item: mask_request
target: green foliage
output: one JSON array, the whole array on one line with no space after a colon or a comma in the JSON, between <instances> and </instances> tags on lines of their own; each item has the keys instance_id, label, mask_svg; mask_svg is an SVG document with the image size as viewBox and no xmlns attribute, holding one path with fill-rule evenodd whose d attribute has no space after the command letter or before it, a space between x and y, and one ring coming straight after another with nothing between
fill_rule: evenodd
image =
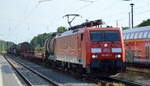
<instances>
[{"instance_id":1,"label":"green foliage","mask_svg":"<svg viewBox=\"0 0 150 86\"><path fill-rule=\"evenodd\" d=\"M11 42L0 40L0 52L3 52L7 50L5 49L7 49L11 46L15 44L12 42Z\"/></svg>"},{"instance_id":2,"label":"green foliage","mask_svg":"<svg viewBox=\"0 0 150 86\"><path fill-rule=\"evenodd\" d=\"M122 27L123 30L125 30L129 29L129 27Z\"/></svg>"},{"instance_id":3,"label":"green foliage","mask_svg":"<svg viewBox=\"0 0 150 86\"><path fill-rule=\"evenodd\" d=\"M62 26L61 26L57 28L57 32L60 33L62 33L66 31L66 28Z\"/></svg>"},{"instance_id":4,"label":"green foliage","mask_svg":"<svg viewBox=\"0 0 150 86\"><path fill-rule=\"evenodd\" d=\"M150 19L146 19L148 20L145 20L141 23L138 25L137 26L137 27L150 26Z\"/></svg>"},{"instance_id":5,"label":"green foliage","mask_svg":"<svg viewBox=\"0 0 150 86\"><path fill-rule=\"evenodd\" d=\"M45 40L50 37L51 39L53 35L54 37L54 34L60 33L64 33L62 32L66 31L66 28L62 26L61 26L57 28L57 32L49 33L40 34L36 36L31 40L30 44L36 49L38 50L36 51L40 51L44 49L42 48L40 47L44 47Z\"/></svg>"},{"instance_id":6,"label":"green foliage","mask_svg":"<svg viewBox=\"0 0 150 86\"><path fill-rule=\"evenodd\" d=\"M31 43L31 44L34 48L43 47L46 39L52 35L52 33L43 33L45 34L40 34L37 36L36 36L32 39L30 43Z\"/></svg>"}]
</instances>

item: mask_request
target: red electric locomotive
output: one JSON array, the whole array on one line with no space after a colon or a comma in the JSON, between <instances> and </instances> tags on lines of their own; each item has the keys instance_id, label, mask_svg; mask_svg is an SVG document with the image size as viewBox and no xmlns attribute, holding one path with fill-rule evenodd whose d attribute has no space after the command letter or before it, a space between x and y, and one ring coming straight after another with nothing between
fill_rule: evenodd
<instances>
[{"instance_id":1,"label":"red electric locomotive","mask_svg":"<svg viewBox=\"0 0 150 86\"><path fill-rule=\"evenodd\" d=\"M100 20L95 20L97 21L92 21L84 23L80 25L69 28L69 30L61 34L58 34L51 39L50 38L46 41L45 45L46 49L46 56L48 56L48 59L55 64L68 68L70 68L78 70L84 70L88 73L99 72L110 73L110 74L119 72L120 71L124 68L125 68L124 64L125 60L125 54L123 38L122 33L119 28L114 28L110 27L106 28L102 28L96 25L102 24L102 21ZM95 27L92 26L97 26Z\"/></svg>"}]
</instances>

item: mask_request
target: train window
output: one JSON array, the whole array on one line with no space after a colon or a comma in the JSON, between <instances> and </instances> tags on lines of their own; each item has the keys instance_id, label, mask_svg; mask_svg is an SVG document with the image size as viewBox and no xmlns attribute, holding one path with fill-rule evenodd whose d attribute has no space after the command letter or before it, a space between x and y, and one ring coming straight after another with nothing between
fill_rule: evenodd
<instances>
[{"instance_id":1,"label":"train window","mask_svg":"<svg viewBox=\"0 0 150 86\"><path fill-rule=\"evenodd\" d=\"M131 39L133 39L134 35L134 33L131 33L130 38Z\"/></svg>"},{"instance_id":2,"label":"train window","mask_svg":"<svg viewBox=\"0 0 150 86\"><path fill-rule=\"evenodd\" d=\"M134 39L137 39L138 37L138 33L136 32L134 36Z\"/></svg>"},{"instance_id":3,"label":"train window","mask_svg":"<svg viewBox=\"0 0 150 86\"><path fill-rule=\"evenodd\" d=\"M124 35L124 41L126 38L127 34L125 32Z\"/></svg>"},{"instance_id":4,"label":"train window","mask_svg":"<svg viewBox=\"0 0 150 86\"><path fill-rule=\"evenodd\" d=\"M118 31L105 31L104 36L104 41L120 41L120 32Z\"/></svg>"},{"instance_id":5,"label":"train window","mask_svg":"<svg viewBox=\"0 0 150 86\"><path fill-rule=\"evenodd\" d=\"M127 39L127 35L126 33L125 39Z\"/></svg>"},{"instance_id":6,"label":"train window","mask_svg":"<svg viewBox=\"0 0 150 86\"><path fill-rule=\"evenodd\" d=\"M150 38L150 32L148 32L148 38Z\"/></svg>"},{"instance_id":7,"label":"train window","mask_svg":"<svg viewBox=\"0 0 150 86\"><path fill-rule=\"evenodd\" d=\"M144 32L143 38L147 38L148 32Z\"/></svg>"},{"instance_id":8,"label":"train window","mask_svg":"<svg viewBox=\"0 0 150 86\"><path fill-rule=\"evenodd\" d=\"M99 42L106 41L104 42L109 41L113 42L116 41L120 41L120 32L118 31L112 31L114 30L110 31L111 30L107 31L103 31L99 30L100 31L90 31L90 40L94 42Z\"/></svg>"},{"instance_id":9,"label":"train window","mask_svg":"<svg viewBox=\"0 0 150 86\"><path fill-rule=\"evenodd\" d=\"M143 32L140 32L138 38L142 38Z\"/></svg>"},{"instance_id":10,"label":"train window","mask_svg":"<svg viewBox=\"0 0 150 86\"><path fill-rule=\"evenodd\" d=\"M124 32L123 36L125 41L126 34Z\"/></svg>"},{"instance_id":11,"label":"train window","mask_svg":"<svg viewBox=\"0 0 150 86\"><path fill-rule=\"evenodd\" d=\"M96 42L104 41L104 32L102 31L90 31L90 40Z\"/></svg>"},{"instance_id":12,"label":"train window","mask_svg":"<svg viewBox=\"0 0 150 86\"><path fill-rule=\"evenodd\" d=\"M128 40L130 36L130 33L128 33L126 37L126 40Z\"/></svg>"},{"instance_id":13,"label":"train window","mask_svg":"<svg viewBox=\"0 0 150 86\"><path fill-rule=\"evenodd\" d=\"M83 41L83 38L84 34L82 32L81 37L81 41Z\"/></svg>"}]
</instances>

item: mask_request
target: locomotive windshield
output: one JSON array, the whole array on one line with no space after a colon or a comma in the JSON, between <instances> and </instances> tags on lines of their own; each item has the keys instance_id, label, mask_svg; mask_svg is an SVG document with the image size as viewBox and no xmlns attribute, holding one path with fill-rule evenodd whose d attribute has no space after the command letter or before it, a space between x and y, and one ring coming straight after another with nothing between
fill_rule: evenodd
<instances>
[{"instance_id":1,"label":"locomotive windshield","mask_svg":"<svg viewBox=\"0 0 150 86\"><path fill-rule=\"evenodd\" d=\"M120 32L118 31L110 30L104 31L106 30L100 30L96 31L90 31L90 40L94 42L104 42L102 41L107 42L112 41L110 42L120 41Z\"/></svg>"}]
</instances>

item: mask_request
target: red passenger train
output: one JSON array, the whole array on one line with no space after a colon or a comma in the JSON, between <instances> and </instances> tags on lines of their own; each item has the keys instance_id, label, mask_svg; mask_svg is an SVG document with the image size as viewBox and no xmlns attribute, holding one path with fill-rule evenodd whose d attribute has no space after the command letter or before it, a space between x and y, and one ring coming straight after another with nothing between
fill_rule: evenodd
<instances>
[{"instance_id":1,"label":"red passenger train","mask_svg":"<svg viewBox=\"0 0 150 86\"><path fill-rule=\"evenodd\" d=\"M127 56L126 60L128 63L132 63L143 64L149 65L150 63L150 26L147 26L143 27L136 28L125 30L123 31L124 35L125 44L126 54L126 58Z\"/></svg>"},{"instance_id":2,"label":"red passenger train","mask_svg":"<svg viewBox=\"0 0 150 86\"><path fill-rule=\"evenodd\" d=\"M70 28L71 29L61 34L58 34L51 39L52 38L47 39L46 43L45 41L46 55L52 64L56 64L57 66L61 66L78 70L83 70L87 72L88 73L95 72L99 72L110 73L110 74L119 72L125 68L125 64L124 66L125 60L125 54L123 38L120 28L114 28L110 27L106 28L96 27L92 27L101 24L101 22L100 20L96 20L96 21L87 22L83 24Z\"/></svg>"}]
</instances>

